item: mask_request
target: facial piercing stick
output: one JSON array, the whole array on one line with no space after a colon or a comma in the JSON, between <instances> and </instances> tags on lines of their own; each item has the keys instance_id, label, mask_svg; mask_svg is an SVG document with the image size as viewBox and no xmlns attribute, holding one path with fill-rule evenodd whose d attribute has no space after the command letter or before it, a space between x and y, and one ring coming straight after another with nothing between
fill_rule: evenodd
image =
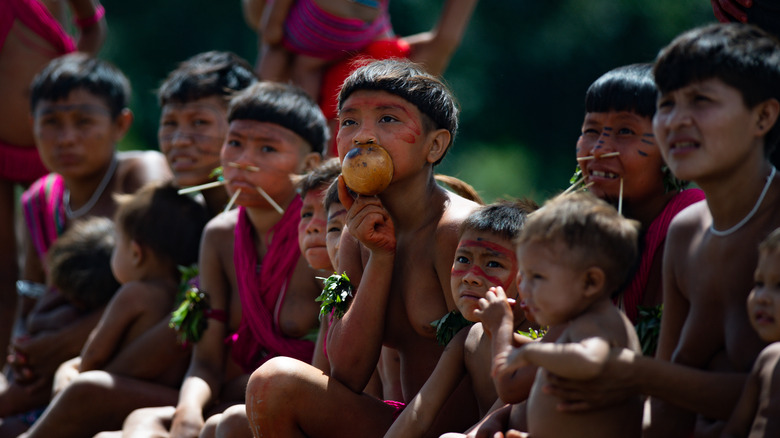
<instances>
[{"instance_id":1,"label":"facial piercing stick","mask_svg":"<svg viewBox=\"0 0 780 438\"><path fill-rule=\"evenodd\" d=\"M621 178L620 181L619 195L618 208L618 214L622 214L623 191L623 178Z\"/></svg>"},{"instance_id":2,"label":"facial piercing stick","mask_svg":"<svg viewBox=\"0 0 780 438\"><path fill-rule=\"evenodd\" d=\"M204 190L223 185L227 182L225 181L215 181L195 186L193 186L181 189L177 192L180 195Z\"/></svg>"},{"instance_id":3,"label":"facial piercing stick","mask_svg":"<svg viewBox=\"0 0 780 438\"><path fill-rule=\"evenodd\" d=\"M562 193L562 195L566 195L573 191L574 191L575 188L584 181L584 175L577 180L568 188Z\"/></svg>"},{"instance_id":4,"label":"facial piercing stick","mask_svg":"<svg viewBox=\"0 0 780 438\"><path fill-rule=\"evenodd\" d=\"M235 202L241 191L241 188L238 188L229 201L224 210L223 213L227 213L232 207Z\"/></svg>"},{"instance_id":5,"label":"facial piercing stick","mask_svg":"<svg viewBox=\"0 0 780 438\"><path fill-rule=\"evenodd\" d=\"M242 169L253 172L257 172L261 169L259 167L250 165L241 165L237 163L233 162L228 162L228 166L236 168Z\"/></svg>"},{"instance_id":6,"label":"facial piercing stick","mask_svg":"<svg viewBox=\"0 0 780 438\"><path fill-rule=\"evenodd\" d=\"M259 193L271 204L280 215L284 215L284 210L265 192L261 187L257 186L256 188Z\"/></svg>"},{"instance_id":7,"label":"facial piercing stick","mask_svg":"<svg viewBox=\"0 0 780 438\"><path fill-rule=\"evenodd\" d=\"M597 158L601 159L602 158L606 158L618 156L620 155L620 151L616 151L616 152L607 153L602 155ZM596 159L597 157L593 156L586 156L584 157L576 157L577 161L584 161Z\"/></svg>"}]
</instances>

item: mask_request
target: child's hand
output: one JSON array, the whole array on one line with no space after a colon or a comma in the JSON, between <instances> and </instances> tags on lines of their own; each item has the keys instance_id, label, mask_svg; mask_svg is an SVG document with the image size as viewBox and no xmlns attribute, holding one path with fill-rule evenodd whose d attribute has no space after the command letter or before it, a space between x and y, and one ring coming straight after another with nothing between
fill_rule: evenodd
<instances>
[{"instance_id":1,"label":"child's hand","mask_svg":"<svg viewBox=\"0 0 780 438\"><path fill-rule=\"evenodd\" d=\"M475 315L483 325L483 327L488 336L493 337L493 333L497 331L501 324L508 320L511 325L512 321L512 307L515 303L515 299L508 299L503 289L503 287L491 287L487 292L485 297L480 299L478 303L479 309L475 311Z\"/></svg>"},{"instance_id":2,"label":"child's hand","mask_svg":"<svg viewBox=\"0 0 780 438\"><path fill-rule=\"evenodd\" d=\"M202 415L198 410L190 409L182 409L177 407L171 425L170 438L197 438L200 434L202 428L204 424L204 420Z\"/></svg>"},{"instance_id":3,"label":"child's hand","mask_svg":"<svg viewBox=\"0 0 780 438\"><path fill-rule=\"evenodd\" d=\"M348 211L346 227L353 236L371 251L394 253L396 245L394 226L389 214L377 197L360 197L353 199L349 192L342 176L338 176L339 199Z\"/></svg>"}]
</instances>

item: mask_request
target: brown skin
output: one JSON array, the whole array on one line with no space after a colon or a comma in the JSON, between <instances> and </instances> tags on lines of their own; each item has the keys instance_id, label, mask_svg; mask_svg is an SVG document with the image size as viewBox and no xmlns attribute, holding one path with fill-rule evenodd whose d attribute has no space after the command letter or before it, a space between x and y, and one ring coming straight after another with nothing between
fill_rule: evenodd
<instances>
[{"instance_id":1,"label":"brown skin","mask_svg":"<svg viewBox=\"0 0 780 438\"><path fill-rule=\"evenodd\" d=\"M376 368L383 345L395 348L399 354L401 383L405 401L410 401L431 374L443 350L436 344L430 323L454 307L450 291L450 272L457 243L459 225L477 204L442 190L433 179L432 164L445 153L450 137L446 130L437 130L406 137L410 142L399 142L398 137L410 132L410 127L421 126L422 115L414 105L387 93L359 91L346 100L342 117L350 121L346 130L343 120L338 140L341 157L354 143L365 143L371 138L388 150L395 165L395 181L378 197L351 198L342 179L339 183L341 203L348 209L347 226L350 234L343 234L339 252L339 271L347 271L356 288L355 297L344 317L333 322L328 335L328 352L331 368L331 378L309 365L289 359L273 359L254 372L247 389L248 413L255 436L270 434L274 436L381 436L392 422L394 409L362 392ZM428 435L432 436L451 428L466 428L476 420L475 401L462 383L442 409L442 414ZM282 403L264 404L262 400L275 399L282 394L297 394ZM385 123L388 112L397 122ZM365 262L361 254L361 248L368 252Z\"/></svg>"}]
</instances>

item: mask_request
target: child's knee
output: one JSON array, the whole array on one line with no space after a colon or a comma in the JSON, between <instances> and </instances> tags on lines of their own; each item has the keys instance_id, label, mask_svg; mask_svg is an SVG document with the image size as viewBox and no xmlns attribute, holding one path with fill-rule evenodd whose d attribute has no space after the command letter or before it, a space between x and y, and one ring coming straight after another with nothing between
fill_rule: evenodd
<instances>
[{"instance_id":1,"label":"child's knee","mask_svg":"<svg viewBox=\"0 0 780 438\"><path fill-rule=\"evenodd\" d=\"M247 386L246 397L247 409L261 409L265 406L269 406L269 403L262 403L263 400L272 400L279 396L286 394L290 394L301 381L301 377L303 374L303 367L307 365L295 359L280 356L271 359L265 363L259 368L252 373Z\"/></svg>"},{"instance_id":2,"label":"child's knee","mask_svg":"<svg viewBox=\"0 0 780 438\"><path fill-rule=\"evenodd\" d=\"M226 437L252 437L247 416L245 405L241 404L232 406L225 410L221 416L221 418L216 427L215 438ZM200 438L204 438L203 434Z\"/></svg>"}]
</instances>

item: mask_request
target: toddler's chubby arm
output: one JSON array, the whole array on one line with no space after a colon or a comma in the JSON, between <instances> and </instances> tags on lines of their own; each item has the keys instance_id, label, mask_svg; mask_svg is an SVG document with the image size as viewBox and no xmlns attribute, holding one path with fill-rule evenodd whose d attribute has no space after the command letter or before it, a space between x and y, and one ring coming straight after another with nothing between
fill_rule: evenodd
<instances>
[{"instance_id":1,"label":"toddler's chubby arm","mask_svg":"<svg viewBox=\"0 0 780 438\"><path fill-rule=\"evenodd\" d=\"M376 197L360 197L354 201L348 191L341 175L338 180L339 188L339 197L348 212L346 226L350 233L343 235L340 247L338 272L347 272L353 282L355 293L349 308L341 319L335 319L328 332L327 344L332 376L356 392L361 392L371 378L379 359L384 338L384 331L395 257L395 230L389 214ZM364 268L359 241L368 251L368 258Z\"/></svg>"},{"instance_id":2,"label":"toddler's chubby arm","mask_svg":"<svg viewBox=\"0 0 780 438\"><path fill-rule=\"evenodd\" d=\"M564 378L583 380L594 378L600 375L605 366L610 353L610 345L605 339L598 337L589 337L578 342L560 343L532 343L513 350L504 364L498 364L497 374L512 373L519 368L532 364L544 368L549 372Z\"/></svg>"},{"instance_id":3,"label":"toddler's chubby arm","mask_svg":"<svg viewBox=\"0 0 780 438\"><path fill-rule=\"evenodd\" d=\"M260 27L261 37L264 43L270 46L279 46L282 42L284 31L284 24L291 8L295 0L273 0L270 4L266 3L260 23Z\"/></svg>"},{"instance_id":4,"label":"toddler's chubby arm","mask_svg":"<svg viewBox=\"0 0 780 438\"><path fill-rule=\"evenodd\" d=\"M101 319L91 333L82 350L79 372L102 369L111 359L123 342L123 338L135 320L144 312L147 301L144 297L149 291L141 282L131 282L122 286L109 303Z\"/></svg>"},{"instance_id":5,"label":"toddler's chubby arm","mask_svg":"<svg viewBox=\"0 0 780 438\"><path fill-rule=\"evenodd\" d=\"M747 380L741 396L721 436L723 438L755 436L768 437L780 436L780 343L775 342L764 349L759 355ZM762 388L762 385L772 385L768 388Z\"/></svg>"},{"instance_id":6,"label":"toddler's chubby arm","mask_svg":"<svg viewBox=\"0 0 780 438\"><path fill-rule=\"evenodd\" d=\"M470 330L466 328L458 332L447 345L438 362L433 372L415 397L411 400L386 434L384 438L399 437L421 437L425 435L442 407L465 375L466 371L464 360L464 346Z\"/></svg>"}]
</instances>

